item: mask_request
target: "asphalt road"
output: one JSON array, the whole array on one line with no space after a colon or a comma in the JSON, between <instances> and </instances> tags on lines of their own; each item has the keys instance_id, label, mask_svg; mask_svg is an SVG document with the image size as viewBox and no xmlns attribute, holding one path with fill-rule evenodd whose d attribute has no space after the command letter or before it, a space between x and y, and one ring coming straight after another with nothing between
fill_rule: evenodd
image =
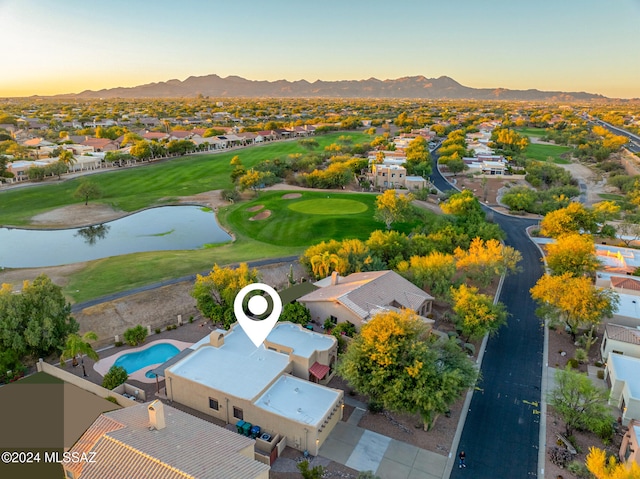
<instances>
[{"instance_id":1,"label":"asphalt road","mask_svg":"<svg viewBox=\"0 0 640 479\"><path fill-rule=\"evenodd\" d=\"M536 306L530 296L529 291L543 271L540 255L537 248L527 237L525 228L538 222L494 213L493 218L507 233L506 244L520 251L523 257L522 272L506 277L500 297L510 314L507 325L488 341L481 367L482 378L473 394L456 455L465 450L467 468L459 469L456 464L449 478L495 479L499 478L520 479L537 477L539 440L541 386L544 330L543 324L535 315ZM432 181L441 191L452 188L434 168Z\"/></svg>"}]
</instances>

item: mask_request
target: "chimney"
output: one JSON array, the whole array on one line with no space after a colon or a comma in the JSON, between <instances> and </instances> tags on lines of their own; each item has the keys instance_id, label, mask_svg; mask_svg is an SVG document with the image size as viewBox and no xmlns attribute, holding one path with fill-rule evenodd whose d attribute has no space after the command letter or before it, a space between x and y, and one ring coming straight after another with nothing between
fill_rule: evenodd
<instances>
[{"instance_id":1,"label":"chimney","mask_svg":"<svg viewBox=\"0 0 640 479\"><path fill-rule=\"evenodd\" d=\"M338 272L334 271L333 271L331 275L331 285L334 286L338 284L339 280L339 276Z\"/></svg>"},{"instance_id":2,"label":"chimney","mask_svg":"<svg viewBox=\"0 0 640 479\"><path fill-rule=\"evenodd\" d=\"M165 428L166 424L165 425L164 407L162 402L158 400L154 400L148 407L149 415L150 429L154 429L159 430Z\"/></svg>"},{"instance_id":3,"label":"chimney","mask_svg":"<svg viewBox=\"0 0 640 479\"><path fill-rule=\"evenodd\" d=\"M224 334L219 331L214 331L209 334L210 340L210 344L215 347L220 347L224 345Z\"/></svg>"}]
</instances>

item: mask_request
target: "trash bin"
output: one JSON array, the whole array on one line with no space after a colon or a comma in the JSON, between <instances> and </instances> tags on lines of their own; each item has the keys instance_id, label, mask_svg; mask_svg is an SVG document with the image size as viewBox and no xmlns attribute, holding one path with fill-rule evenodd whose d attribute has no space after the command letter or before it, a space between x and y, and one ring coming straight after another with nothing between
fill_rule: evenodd
<instances>
[{"instance_id":1,"label":"trash bin","mask_svg":"<svg viewBox=\"0 0 640 479\"><path fill-rule=\"evenodd\" d=\"M260 426L255 425L250 429L251 438L255 439L255 438L260 436L261 430Z\"/></svg>"},{"instance_id":2,"label":"trash bin","mask_svg":"<svg viewBox=\"0 0 640 479\"><path fill-rule=\"evenodd\" d=\"M249 437L252 424L245 421L242 427L242 432L245 436Z\"/></svg>"},{"instance_id":3,"label":"trash bin","mask_svg":"<svg viewBox=\"0 0 640 479\"><path fill-rule=\"evenodd\" d=\"M239 420L236 424L237 432L240 434L244 434L244 432L243 428L245 423L243 420Z\"/></svg>"}]
</instances>

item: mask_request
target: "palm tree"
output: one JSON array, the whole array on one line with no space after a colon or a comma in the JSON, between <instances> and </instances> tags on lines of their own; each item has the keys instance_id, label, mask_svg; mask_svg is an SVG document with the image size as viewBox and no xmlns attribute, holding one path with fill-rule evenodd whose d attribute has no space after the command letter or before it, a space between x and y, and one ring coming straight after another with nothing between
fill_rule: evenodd
<instances>
[{"instance_id":1,"label":"palm tree","mask_svg":"<svg viewBox=\"0 0 640 479\"><path fill-rule=\"evenodd\" d=\"M77 357L80 356L81 358L83 370L83 375L86 376L83 359L84 354L95 361L99 360L99 356L93 349L88 341L94 341L98 339L97 333L90 331L81 336L74 333L68 335L66 340L64 349L61 354L60 361L61 366L64 366L67 359L72 359L72 366L75 367L78 365Z\"/></svg>"},{"instance_id":2,"label":"palm tree","mask_svg":"<svg viewBox=\"0 0 640 479\"><path fill-rule=\"evenodd\" d=\"M336 254L326 251L324 252L313 256L310 260L313 272L317 278L322 278L326 277L330 274L332 266L337 269L340 264L340 257Z\"/></svg>"}]
</instances>

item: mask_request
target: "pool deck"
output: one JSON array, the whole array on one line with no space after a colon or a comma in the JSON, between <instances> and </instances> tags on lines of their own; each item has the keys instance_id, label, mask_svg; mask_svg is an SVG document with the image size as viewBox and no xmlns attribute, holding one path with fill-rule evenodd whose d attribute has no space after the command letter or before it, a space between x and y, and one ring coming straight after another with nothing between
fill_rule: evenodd
<instances>
[{"instance_id":1,"label":"pool deck","mask_svg":"<svg viewBox=\"0 0 640 479\"><path fill-rule=\"evenodd\" d=\"M156 340L135 348L121 351L102 359L93 365L93 369L103 377L113 365L117 359L124 355L138 352L149 348L158 344L171 344L178 348L181 351L191 346L193 343L186 342L167 338ZM163 363L154 363L146 366L130 374L129 375L129 380L135 380L142 383L155 384L157 379L153 378L149 378L145 376L147 371L162 364Z\"/></svg>"}]
</instances>

